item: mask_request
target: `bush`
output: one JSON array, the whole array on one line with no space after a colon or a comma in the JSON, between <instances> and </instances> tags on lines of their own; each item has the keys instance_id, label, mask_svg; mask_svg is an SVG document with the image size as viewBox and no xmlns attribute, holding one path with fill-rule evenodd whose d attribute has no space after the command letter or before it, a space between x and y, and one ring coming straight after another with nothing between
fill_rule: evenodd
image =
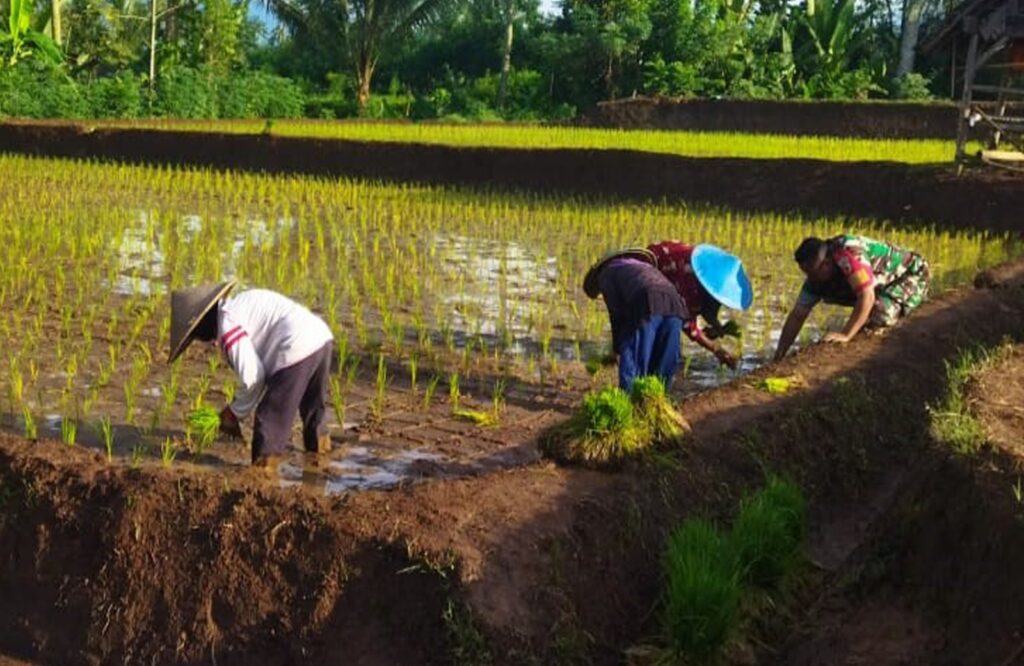
<instances>
[{"instance_id":1,"label":"bush","mask_svg":"<svg viewBox=\"0 0 1024 666\"><path fill-rule=\"evenodd\" d=\"M217 118L217 102L213 76L200 70L179 66L165 68L156 81L156 110L161 115L176 118L194 119Z\"/></svg>"},{"instance_id":2,"label":"bush","mask_svg":"<svg viewBox=\"0 0 1024 666\"><path fill-rule=\"evenodd\" d=\"M302 116L305 108L305 99L299 87L289 79L259 71L252 71L229 75L218 81L217 92L219 118L293 118Z\"/></svg>"},{"instance_id":3,"label":"bush","mask_svg":"<svg viewBox=\"0 0 1024 666\"><path fill-rule=\"evenodd\" d=\"M88 101L91 116L97 118L136 118L144 115L145 107L141 79L129 72L108 77L97 79L84 85L86 97Z\"/></svg>"},{"instance_id":4,"label":"bush","mask_svg":"<svg viewBox=\"0 0 1024 666\"><path fill-rule=\"evenodd\" d=\"M733 525L729 540L740 570L746 582L766 588L775 586L797 567L805 534L806 514L805 500L796 485L772 477L761 492L743 501L738 515Z\"/></svg>"},{"instance_id":5,"label":"bush","mask_svg":"<svg viewBox=\"0 0 1024 666\"><path fill-rule=\"evenodd\" d=\"M740 575L727 543L714 525L704 519L689 519L669 537L664 558L664 566L667 582L664 617L665 627L675 654L704 658L711 657L720 651L737 627L742 593Z\"/></svg>"},{"instance_id":6,"label":"bush","mask_svg":"<svg viewBox=\"0 0 1024 666\"><path fill-rule=\"evenodd\" d=\"M916 101L924 101L931 100L933 96L930 89L930 80L926 77L918 73L910 73L895 79L891 83L890 96L896 99Z\"/></svg>"},{"instance_id":7,"label":"bush","mask_svg":"<svg viewBox=\"0 0 1024 666\"><path fill-rule=\"evenodd\" d=\"M0 67L0 116L36 118L81 118L89 115L89 105L78 86L59 67L50 65L39 59L25 59L12 66Z\"/></svg>"}]
</instances>

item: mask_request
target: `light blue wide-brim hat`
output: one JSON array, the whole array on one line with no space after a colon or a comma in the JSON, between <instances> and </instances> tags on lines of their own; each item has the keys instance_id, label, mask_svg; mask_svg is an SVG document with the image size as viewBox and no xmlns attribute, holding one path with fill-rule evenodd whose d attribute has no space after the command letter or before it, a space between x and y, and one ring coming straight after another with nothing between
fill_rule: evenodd
<instances>
[{"instance_id":1,"label":"light blue wide-brim hat","mask_svg":"<svg viewBox=\"0 0 1024 666\"><path fill-rule=\"evenodd\" d=\"M747 310L753 302L753 292L751 283L739 258L713 245L707 244L699 244L694 248L691 258L691 264L695 275L700 283L711 296L730 309Z\"/></svg>"}]
</instances>

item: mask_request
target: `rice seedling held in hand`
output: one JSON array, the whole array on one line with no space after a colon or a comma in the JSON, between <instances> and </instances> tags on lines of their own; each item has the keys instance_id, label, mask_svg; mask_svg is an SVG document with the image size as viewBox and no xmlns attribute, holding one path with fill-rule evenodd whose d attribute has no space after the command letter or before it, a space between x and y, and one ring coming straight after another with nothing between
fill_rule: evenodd
<instances>
[{"instance_id":1,"label":"rice seedling held in hand","mask_svg":"<svg viewBox=\"0 0 1024 666\"><path fill-rule=\"evenodd\" d=\"M726 540L712 523L703 519L689 519L669 536L663 560L666 586L663 620L669 643L676 657L687 657L705 660L717 656L735 631L740 619L740 607L742 596L741 574Z\"/></svg>"},{"instance_id":2,"label":"rice seedling held in hand","mask_svg":"<svg viewBox=\"0 0 1024 666\"><path fill-rule=\"evenodd\" d=\"M672 404L667 395L663 381L658 376L648 376L635 379L631 391L631 398L635 406L639 418L645 421L654 441L663 444L678 443L690 430L690 426L683 416Z\"/></svg>"},{"instance_id":3,"label":"rice seedling held in hand","mask_svg":"<svg viewBox=\"0 0 1024 666\"><path fill-rule=\"evenodd\" d=\"M189 412L186 421L186 437L192 452L197 455L201 455L216 440L220 426L220 416L217 410L207 405L200 405Z\"/></svg>"}]
</instances>

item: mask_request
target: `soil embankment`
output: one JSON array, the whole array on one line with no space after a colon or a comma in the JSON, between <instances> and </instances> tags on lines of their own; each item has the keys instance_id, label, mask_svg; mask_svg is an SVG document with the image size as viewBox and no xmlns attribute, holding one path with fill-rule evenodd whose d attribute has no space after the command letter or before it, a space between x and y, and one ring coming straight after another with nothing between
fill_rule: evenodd
<instances>
[{"instance_id":1,"label":"soil embankment","mask_svg":"<svg viewBox=\"0 0 1024 666\"><path fill-rule=\"evenodd\" d=\"M827 136L880 139L955 139L957 130L957 107L950 103L889 103L869 102L738 100L693 99L666 97L641 97L600 103L586 115L582 124L600 127L759 133L805 136Z\"/></svg>"},{"instance_id":2,"label":"soil embankment","mask_svg":"<svg viewBox=\"0 0 1024 666\"><path fill-rule=\"evenodd\" d=\"M995 230L1021 230L1024 207L1024 178L988 171L970 172L959 176L948 166L918 166L885 162L833 162L803 159L692 158L621 150L568 150L465 148L434 145L291 138L270 136L127 129L94 129L58 124L4 124L0 126L0 151L57 157L117 160L136 163L187 165L278 173L296 173L502 189L512 188L564 195L588 195L636 200L661 200L705 203L739 210L872 218Z\"/></svg>"},{"instance_id":3,"label":"soil embankment","mask_svg":"<svg viewBox=\"0 0 1024 666\"><path fill-rule=\"evenodd\" d=\"M927 404L943 391L944 361L968 342L990 342L1021 332L1024 323L1024 261L997 271L994 289L960 289L937 299L885 337L866 337L844 347L820 346L753 375L801 373L808 387L789 396L771 396L739 383L698 396L683 405L695 435L684 452L610 474L537 464L464 480L426 482L390 492L369 492L318 500L237 476L195 478L181 465L170 471L130 470L51 443L33 445L0 438L0 653L44 663L320 663L399 664L465 663L621 664L623 648L658 632L659 558L665 533L687 515L704 513L728 521L740 496L759 485L766 470L789 475L803 486L813 507L811 557L823 567L820 584L804 594L827 592L854 567L861 545L879 538L878 524L910 487L932 487L931 469L941 469L949 456L929 443ZM987 631L974 638L967 622L951 629L965 655L978 640L993 654L1014 650L1014 616L991 613ZM922 539L913 552L923 576L940 575L947 563L943 549ZM763 642L783 641L790 627L778 619L750 629ZM935 663L939 642L921 646L919 663ZM970 578L950 592L966 603Z\"/></svg>"}]
</instances>

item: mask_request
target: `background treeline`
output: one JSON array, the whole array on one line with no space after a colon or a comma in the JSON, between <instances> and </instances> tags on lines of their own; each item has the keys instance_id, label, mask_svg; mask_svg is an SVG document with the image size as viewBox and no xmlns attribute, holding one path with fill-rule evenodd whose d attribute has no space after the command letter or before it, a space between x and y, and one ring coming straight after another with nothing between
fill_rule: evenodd
<instances>
[{"instance_id":1,"label":"background treeline","mask_svg":"<svg viewBox=\"0 0 1024 666\"><path fill-rule=\"evenodd\" d=\"M802 0L796 4L782 0L561 0L552 13L541 13L537 0L272 0L251 8L248 0L35 0L0 0L0 115L39 117L350 117L538 120L570 118L601 100L644 94L748 98L856 99L921 99L949 94L949 54L938 53L926 60L916 55L919 38L951 11L941 0Z\"/></svg>"}]
</instances>

